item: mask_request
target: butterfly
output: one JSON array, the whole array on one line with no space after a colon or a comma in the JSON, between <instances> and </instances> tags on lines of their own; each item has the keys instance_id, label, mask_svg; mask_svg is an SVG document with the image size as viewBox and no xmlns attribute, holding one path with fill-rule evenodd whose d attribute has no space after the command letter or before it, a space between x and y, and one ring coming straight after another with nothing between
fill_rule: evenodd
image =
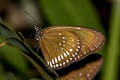
<instances>
[{"instance_id":1,"label":"butterfly","mask_svg":"<svg viewBox=\"0 0 120 80\"><path fill-rule=\"evenodd\" d=\"M105 41L105 38L103 34L95 30L87 28L80 27L68 26L52 26L42 29L40 28L42 27L38 26L39 25L35 26L36 34L36 40L38 40L39 44L45 60L48 65L52 68L56 70L61 69L65 67L66 67L74 62L75 62L79 61L83 59L92 53L100 49L103 45Z\"/></svg>"},{"instance_id":2,"label":"butterfly","mask_svg":"<svg viewBox=\"0 0 120 80\"><path fill-rule=\"evenodd\" d=\"M61 80L93 80L97 73L101 67L103 60L102 56L98 54L93 54L84 59L75 64L74 62L74 64L75 68L74 66L72 71L67 71L64 75L63 71L59 72L61 73ZM64 73L66 70L65 68ZM70 64L69 68L71 66Z\"/></svg>"}]
</instances>

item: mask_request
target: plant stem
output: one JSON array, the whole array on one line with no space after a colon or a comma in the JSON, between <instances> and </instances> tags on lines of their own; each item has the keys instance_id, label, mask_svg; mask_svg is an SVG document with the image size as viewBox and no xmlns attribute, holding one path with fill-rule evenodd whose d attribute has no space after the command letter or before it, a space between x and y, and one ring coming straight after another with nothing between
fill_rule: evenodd
<instances>
[{"instance_id":1,"label":"plant stem","mask_svg":"<svg viewBox=\"0 0 120 80\"><path fill-rule=\"evenodd\" d=\"M110 36L109 43L107 53L107 58L105 64L104 72L102 78L104 78L100 80L117 80L118 68L119 62L118 58L119 60L119 40L120 34L119 35L120 26L120 0L114 0L113 2L111 15L110 24L110 28L109 33L110 31L109 38Z\"/></svg>"}]
</instances>

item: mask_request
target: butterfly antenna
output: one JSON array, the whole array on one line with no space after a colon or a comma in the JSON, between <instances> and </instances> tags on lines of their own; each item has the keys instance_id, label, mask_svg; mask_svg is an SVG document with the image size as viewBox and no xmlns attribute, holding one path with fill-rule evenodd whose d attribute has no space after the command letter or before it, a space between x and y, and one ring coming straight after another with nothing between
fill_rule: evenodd
<instances>
[{"instance_id":1,"label":"butterfly antenna","mask_svg":"<svg viewBox=\"0 0 120 80\"><path fill-rule=\"evenodd\" d=\"M29 13L25 11L23 12L28 15L33 19L31 20L35 20L34 21L32 21L36 24L40 23ZM42 27L38 25L35 25L36 28L36 26L39 27L41 30ZM34 32L30 35L28 36L31 37L32 36ZM37 23L35 23L35 22L36 22ZM35 32L36 32L36 31L35 30Z\"/></svg>"},{"instance_id":2,"label":"butterfly antenna","mask_svg":"<svg viewBox=\"0 0 120 80\"><path fill-rule=\"evenodd\" d=\"M39 47L39 43L37 43L39 42L35 43L34 50L35 48L36 53L38 53L40 49Z\"/></svg>"},{"instance_id":3,"label":"butterfly antenna","mask_svg":"<svg viewBox=\"0 0 120 80\"><path fill-rule=\"evenodd\" d=\"M36 21L33 23L38 24L38 21L29 13L28 12L24 11L25 14L29 15L33 20ZM36 22L36 23L35 22Z\"/></svg>"}]
</instances>

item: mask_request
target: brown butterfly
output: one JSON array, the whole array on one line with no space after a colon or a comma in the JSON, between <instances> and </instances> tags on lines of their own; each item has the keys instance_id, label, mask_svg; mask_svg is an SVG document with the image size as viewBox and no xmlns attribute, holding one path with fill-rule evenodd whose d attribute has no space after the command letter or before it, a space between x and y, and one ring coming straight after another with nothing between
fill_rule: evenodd
<instances>
[{"instance_id":1,"label":"brown butterfly","mask_svg":"<svg viewBox=\"0 0 120 80\"><path fill-rule=\"evenodd\" d=\"M59 70L62 72L60 72L61 76L61 78L60 76L61 80L93 80L93 78L94 78L101 67L103 60L102 56L101 56L98 54L93 54L80 61L76 63L72 64L74 66L71 71L66 70L71 66L71 65L66 69L64 71L65 72L66 71L66 73L63 73L63 71Z\"/></svg>"},{"instance_id":2,"label":"brown butterfly","mask_svg":"<svg viewBox=\"0 0 120 80\"><path fill-rule=\"evenodd\" d=\"M69 65L74 62L78 61L86 57L90 54L101 48L103 46L105 39L105 38L103 34L97 31L92 29L79 27L65 26L52 26L41 30L40 26L35 26L36 34L36 40L38 40L40 45L40 47L43 53L45 60L50 67L54 69L60 69Z\"/></svg>"}]
</instances>

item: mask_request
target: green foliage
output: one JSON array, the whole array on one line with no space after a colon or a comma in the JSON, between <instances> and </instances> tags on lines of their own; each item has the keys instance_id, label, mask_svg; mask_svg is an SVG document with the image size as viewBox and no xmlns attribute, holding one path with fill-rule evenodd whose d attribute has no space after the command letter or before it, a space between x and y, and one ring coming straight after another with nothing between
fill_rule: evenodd
<instances>
[{"instance_id":1,"label":"green foliage","mask_svg":"<svg viewBox=\"0 0 120 80\"><path fill-rule=\"evenodd\" d=\"M23 74L27 74L28 69L28 65L27 65L26 61L21 54L23 52L19 52L21 51L15 48L16 47L12 47L5 45L7 46L5 46L1 48L0 49L0 55L11 65L15 68L17 69L15 70L17 70ZM19 63L18 64L18 62L19 62Z\"/></svg>"},{"instance_id":2,"label":"green foliage","mask_svg":"<svg viewBox=\"0 0 120 80\"><path fill-rule=\"evenodd\" d=\"M2 37L3 38L4 38L8 45L17 47L18 49L22 51L22 55L26 57L33 65L40 73L43 79L48 80L53 80L51 79L57 78L57 76L56 72L50 69L39 55L32 50L29 45L18 36L15 32L11 30L7 27L4 25L0 23L0 34ZM25 68L25 64L21 57L19 55L19 57L18 59L17 56L18 54L18 51L14 50L11 49L13 48L7 47L9 48L8 51L4 52L7 54L5 56L9 61L10 62L14 63L12 64L17 66L14 66L20 69L19 70L22 70L22 66L21 69L20 67L18 67L23 65L23 68ZM22 65L19 65L18 62L19 60L23 61ZM12 54L12 52L14 52L14 53L17 52L16 54L17 54L17 55L16 55ZM15 61L13 57L16 57L17 58L16 60ZM42 68L39 64L40 63L43 65ZM48 74L51 74L55 77L52 77ZM12 56L8 55L11 54L14 56ZM39 61L34 61L37 59ZM23 69L23 71L27 71L25 70ZM11 53L10 53L10 51L12 51ZM32 58L33 57L35 58ZM12 60L9 60L10 59ZM43 69L44 68L46 69Z\"/></svg>"},{"instance_id":3,"label":"green foliage","mask_svg":"<svg viewBox=\"0 0 120 80\"><path fill-rule=\"evenodd\" d=\"M20 55L22 54L18 54L23 52L19 52L21 51L15 48L16 47L11 47L7 45L3 47L0 47L0 57L6 61L8 63L15 69L22 74L25 74L23 75L27 74L28 68L28 66L25 59L24 60L23 56ZM4 25L0 24L0 36L3 35L4 37L4 39L10 38L11 37L15 37L15 35L13 32L9 32L11 31L6 27ZM0 37L0 42L3 43L1 42L5 40L2 40L3 37ZM4 28L1 27L2 25L3 27ZM16 38L18 38L17 35Z\"/></svg>"},{"instance_id":4,"label":"green foliage","mask_svg":"<svg viewBox=\"0 0 120 80\"><path fill-rule=\"evenodd\" d=\"M101 24L100 25L100 21L97 13L95 8L93 7L92 3L88 0L39 0L40 7L42 8L44 14L47 19L48 23L51 25L69 25L80 26L84 26L97 29L103 32L104 32L104 30Z\"/></svg>"},{"instance_id":5,"label":"green foliage","mask_svg":"<svg viewBox=\"0 0 120 80\"><path fill-rule=\"evenodd\" d=\"M119 33L120 27L120 0L115 0L113 4L113 6L111 12L110 24L110 28L109 33L110 31L109 35L110 39L109 37L109 42L107 51L107 55L105 60L106 60L104 64L105 64L103 75L102 80L118 80L118 75L119 71L118 73L119 67L119 61L120 53L119 55L120 51L119 53L120 49L119 51L120 44L119 40L120 42L120 31Z\"/></svg>"},{"instance_id":6,"label":"green foliage","mask_svg":"<svg viewBox=\"0 0 120 80\"><path fill-rule=\"evenodd\" d=\"M48 23L44 23L46 24L53 25L58 25L83 26L96 29L102 32L102 33L106 33L102 24L101 23L97 12L90 0L38 0L38 3L44 18L45 18ZM48 80L46 79L52 80L53 78L55 79L58 77L56 73L47 66L40 56L36 55L38 54L34 52L27 43L20 38L15 32L2 24L0 24L0 37L0 42L5 41L9 44L8 45L1 48L0 49L0 60L3 58L13 67L18 71L23 74L26 74L29 68L26 62L26 60L18 53L22 53L36 68L40 73L44 79ZM102 70L100 74L100 79L105 80L117 80L118 74L118 69L119 61L118 59L120 55L119 54L119 45L120 36L119 32L120 28L120 0L116 0L111 4L113 4L112 7L110 21L109 26L110 24L108 35L110 37L106 37L107 42L108 40L108 45L99 53L102 53L104 56L104 65ZM6 77L4 69L2 66L1 61L0 64L0 80L6 80ZM40 66L35 60L35 59L31 57L34 56L38 59L41 64L44 64L44 66ZM12 47L14 46L17 46L17 48ZM53 76L49 75L52 74L53 74ZM19 65L18 63L19 60ZM4 37L4 41L3 39Z\"/></svg>"}]
</instances>

